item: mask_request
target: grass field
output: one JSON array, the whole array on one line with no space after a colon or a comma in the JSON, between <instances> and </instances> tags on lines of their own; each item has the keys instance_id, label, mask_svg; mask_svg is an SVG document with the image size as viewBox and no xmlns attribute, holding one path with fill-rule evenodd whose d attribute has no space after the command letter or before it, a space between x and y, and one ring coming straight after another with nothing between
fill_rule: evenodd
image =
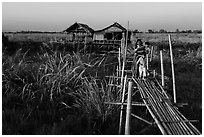
<instances>
[{"instance_id":1,"label":"grass field","mask_svg":"<svg viewBox=\"0 0 204 137\"><path fill-rule=\"evenodd\" d=\"M190 33L172 33L171 35L171 39L173 43L202 43L202 34ZM141 33L139 33L134 36L139 38L140 38L145 41L153 42L157 43L155 42L168 42L168 34L159 34L155 33L157 34Z\"/></svg>"},{"instance_id":2,"label":"grass field","mask_svg":"<svg viewBox=\"0 0 204 137\"><path fill-rule=\"evenodd\" d=\"M4 134L74 134L82 135L95 134L117 134L118 130L119 116L119 107L106 105L104 102L109 101L118 101L120 97L114 88L108 88L107 84L112 81L103 77L106 75L110 75L114 73L116 68L114 63L117 62L117 56L77 53L56 50L44 48L41 42L48 42L52 36L53 39L64 39L67 37L63 34L5 34L8 38L9 42L3 43L2 70L2 132ZM201 132L202 126L202 49L202 45L201 34L172 34L172 42L174 50L174 58L176 79L177 101L183 103L188 103L188 106L185 106L179 110L189 119L195 119L200 121L194 124ZM149 41L155 48L154 60L150 65L160 74L159 46L164 48L164 64L165 74L169 79L166 80L166 89L171 96L172 94L171 71L168 47L168 36L165 34L137 34L136 37L140 38L144 41ZM146 126L138 120L133 120L132 124L136 130L130 132L133 134L161 134L154 126L143 133L139 132ZM138 110L143 116L146 110Z\"/></svg>"},{"instance_id":3,"label":"grass field","mask_svg":"<svg viewBox=\"0 0 204 137\"><path fill-rule=\"evenodd\" d=\"M43 42L47 42L51 40L51 39L53 40L57 39L57 40L61 39L65 40L63 39L66 39L66 34L60 33L49 34L45 33L46 34L40 33L16 33L17 34L12 33L9 33L5 35L8 36L9 40L12 41L28 41Z\"/></svg>"},{"instance_id":4,"label":"grass field","mask_svg":"<svg viewBox=\"0 0 204 137\"><path fill-rule=\"evenodd\" d=\"M27 41L31 40L37 42L46 42L52 40L50 39L55 40L55 38L58 40L62 39L62 40L66 39L66 34L60 33L49 34L45 33L46 34L40 33L5 33L6 37L7 35L10 41ZM202 43L202 34L192 33L182 33L176 34L178 33L173 33L171 34L172 38L171 41L178 43ZM162 34L158 33L154 34L144 33L138 33L133 36L136 38L140 38L144 41L155 42L168 42L168 34Z\"/></svg>"}]
</instances>

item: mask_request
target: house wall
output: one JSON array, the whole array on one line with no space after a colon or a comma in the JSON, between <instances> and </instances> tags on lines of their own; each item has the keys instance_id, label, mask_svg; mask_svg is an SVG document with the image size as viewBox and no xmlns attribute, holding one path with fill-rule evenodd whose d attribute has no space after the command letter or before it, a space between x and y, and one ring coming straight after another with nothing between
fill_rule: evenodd
<instances>
[{"instance_id":1,"label":"house wall","mask_svg":"<svg viewBox=\"0 0 204 137\"><path fill-rule=\"evenodd\" d=\"M73 33L69 33L68 35L67 33L67 40L69 41L73 41Z\"/></svg>"},{"instance_id":2,"label":"house wall","mask_svg":"<svg viewBox=\"0 0 204 137\"><path fill-rule=\"evenodd\" d=\"M114 27L111 27L105 30L105 32L122 32L122 30L120 28L116 27L112 26Z\"/></svg>"},{"instance_id":3,"label":"house wall","mask_svg":"<svg viewBox=\"0 0 204 137\"><path fill-rule=\"evenodd\" d=\"M99 33L101 34L97 33L99 34L95 33L93 39L96 40L104 40L104 34L103 34Z\"/></svg>"},{"instance_id":4,"label":"house wall","mask_svg":"<svg viewBox=\"0 0 204 137\"><path fill-rule=\"evenodd\" d=\"M92 41L92 37L91 33L77 32L71 32L67 34L67 40L70 41L85 41L86 38L86 41L90 41L88 42Z\"/></svg>"}]
</instances>

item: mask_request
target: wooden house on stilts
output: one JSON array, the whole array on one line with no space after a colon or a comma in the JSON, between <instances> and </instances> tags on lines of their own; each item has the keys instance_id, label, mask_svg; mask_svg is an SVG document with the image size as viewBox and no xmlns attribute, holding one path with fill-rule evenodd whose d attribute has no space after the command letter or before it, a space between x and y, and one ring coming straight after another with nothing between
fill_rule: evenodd
<instances>
[{"instance_id":1,"label":"wooden house on stilts","mask_svg":"<svg viewBox=\"0 0 204 137\"><path fill-rule=\"evenodd\" d=\"M78 43L79 42L83 42L87 43L91 41L92 41L93 36L94 32L94 30L90 27L88 25L76 22L77 23L75 23L65 30L64 31L66 34L67 32L67 40L70 42L74 42Z\"/></svg>"},{"instance_id":2,"label":"wooden house on stilts","mask_svg":"<svg viewBox=\"0 0 204 137\"><path fill-rule=\"evenodd\" d=\"M116 22L111 25L103 29L95 31L93 36L93 40L95 45L101 44L108 48L108 49L111 48L111 50L114 46L114 48L118 48L119 45L120 47L121 41L123 37L126 38L127 30L127 29L123 27L123 26ZM131 36L130 31L128 35L128 40L130 40L130 34Z\"/></svg>"},{"instance_id":3,"label":"wooden house on stilts","mask_svg":"<svg viewBox=\"0 0 204 137\"><path fill-rule=\"evenodd\" d=\"M104 40L107 41L120 41L122 39L123 35L124 32L126 38L127 29L123 27L123 26L116 22L111 25L103 29L95 31L93 36L93 40L96 41ZM129 35L128 39L130 39L130 32L129 34L128 37Z\"/></svg>"},{"instance_id":4,"label":"wooden house on stilts","mask_svg":"<svg viewBox=\"0 0 204 137\"><path fill-rule=\"evenodd\" d=\"M128 37L127 37L126 37L127 31L127 29L123 27L123 26L116 22L111 25L100 30L94 30L90 27L88 25L76 22L64 31L67 35L66 41L72 44L73 48L76 48L77 46L77 50L81 49L85 46L92 50L111 50L116 49L117 51L118 47L120 47L122 38L125 42L125 39L128 38L128 42L130 39L131 34L129 30L128 35Z\"/></svg>"}]
</instances>

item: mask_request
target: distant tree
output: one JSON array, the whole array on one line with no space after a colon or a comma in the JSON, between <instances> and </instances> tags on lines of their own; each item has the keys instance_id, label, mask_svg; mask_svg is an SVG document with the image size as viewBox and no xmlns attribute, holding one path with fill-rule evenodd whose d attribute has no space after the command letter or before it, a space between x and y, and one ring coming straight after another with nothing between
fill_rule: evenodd
<instances>
[{"instance_id":1,"label":"distant tree","mask_svg":"<svg viewBox=\"0 0 204 137\"><path fill-rule=\"evenodd\" d=\"M136 29L132 32L135 33L140 33L138 29Z\"/></svg>"},{"instance_id":2,"label":"distant tree","mask_svg":"<svg viewBox=\"0 0 204 137\"><path fill-rule=\"evenodd\" d=\"M180 33L179 29L176 29L175 33Z\"/></svg>"},{"instance_id":3,"label":"distant tree","mask_svg":"<svg viewBox=\"0 0 204 137\"><path fill-rule=\"evenodd\" d=\"M159 33L167 33L167 31L163 29L161 29L160 28Z\"/></svg>"},{"instance_id":4,"label":"distant tree","mask_svg":"<svg viewBox=\"0 0 204 137\"><path fill-rule=\"evenodd\" d=\"M150 29L148 29L148 33L154 33L154 30Z\"/></svg>"},{"instance_id":5,"label":"distant tree","mask_svg":"<svg viewBox=\"0 0 204 137\"><path fill-rule=\"evenodd\" d=\"M192 31L190 30L186 30L186 33L192 33Z\"/></svg>"},{"instance_id":6,"label":"distant tree","mask_svg":"<svg viewBox=\"0 0 204 137\"><path fill-rule=\"evenodd\" d=\"M193 30L193 33L202 33L202 30Z\"/></svg>"}]
</instances>

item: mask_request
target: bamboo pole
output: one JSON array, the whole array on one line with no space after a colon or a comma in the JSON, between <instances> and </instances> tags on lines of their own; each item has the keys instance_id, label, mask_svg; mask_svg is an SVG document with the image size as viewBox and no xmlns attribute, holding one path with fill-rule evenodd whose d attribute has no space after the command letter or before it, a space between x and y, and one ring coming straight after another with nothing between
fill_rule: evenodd
<instances>
[{"instance_id":1,"label":"bamboo pole","mask_svg":"<svg viewBox=\"0 0 204 137\"><path fill-rule=\"evenodd\" d=\"M116 74L117 78L116 82L117 80L116 84L118 84L119 78L119 71L117 71L119 67L117 64L116 70Z\"/></svg>"},{"instance_id":2,"label":"bamboo pole","mask_svg":"<svg viewBox=\"0 0 204 137\"><path fill-rule=\"evenodd\" d=\"M123 105L121 104L126 105L128 104L125 102L123 103L119 102L104 102L104 104L115 105ZM132 102L132 106L145 107L147 106L143 103L139 102Z\"/></svg>"},{"instance_id":3,"label":"bamboo pole","mask_svg":"<svg viewBox=\"0 0 204 137\"><path fill-rule=\"evenodd\" d=\"M124 74L125 62L125 60L123 60L122 72L121 77L121 91L122 89L123 80Z\"/></svg>"},{"instance_id":4,"label":"bamboo pole","mask_svg":"<svg viewBox=\"0 0 204 137\"><path fill-rule=\"evenodd\" d=\"M156 74L154 69L153 72L153 76L155 79Z\"/></svg>"},{"instance_id":5,"label":"bamboo pole","mask_svg":"<svg viewBox=\"0 0 204 137\"><path fill-rule=\"evenodd\" d=\"M122 122L124 107L125 95L126 83L127 79L127 75L126 74L124 81L123 92L122 97L122 101L120 115L119 128L119 136L121 134L122 128Z\"/></svg>"},{"instance_id":6,"label":"bamboo pole","mask_svg":"<svg viewBox=\"0 0 204 137\"><path fill-rule=\"evenodd\" d=\"M172 121L168 121L170 122L174 122L174 123L173 123L179 132L179 134L183 135L186 134L192 134L190 130L189 132L189 127L186 126L185 122L183 122L183 120L179 117L177 113L174 113L173 108L171 107L166 103L167 104L166 109L168 110L168 114L172 117ZM180 121L176 123L175 122L174 121Z\"/></svg>"},{"instance_id":7,"label":"bamboo pole","mask_svg":"<svg viewBox=\"0 0 204 137\"><path fill-rule=\"evenodd\" d=\"M126 36L126 49L127 51L128 41L128 36L129 24L129 20L128 23ZM126 51L125 50L125 52L126 52Z\"/></svg>"},{"instance_id":8,"label":"bamboo pole","mask_svg":"<svg viewBox=\"0 0 204 137\"><path fill-rule=\"evenodd\" d=\"M127 33L126 38L125 51L124 50L125 54L124 52L125 56L124 57L126 62L127 51L128 45L128 34L129 26L129 22L128 20Z\"/></svg>"},{"instance_id":9,"label":"bamboo pole","mask_svg":"<svg viewBox=\"0 0 204 137\"><path fill-rule=\"evenodd\" d=\"M119 58L118 56L119 68L118 67L119 70L119 78L121 75L121 48L119 48Z\"/></svg>"},{"instance_id":10,"label":"bamboo pole","mask_svg":"<svg viewBox=\"0 0 204 137\"><path fill-rule=\"evenodd\" d=\"M164 122L165 120L166 122L169 118L165 116L165 115L162 109L161 108L161 104L160 99L156 98L158 97L153 94L155 92L153 91L146 85L145 86L145 82L147 84L145 80L144 83L138 80L139 81L138 83L140 84L140 88L145 92L146 96L147 98L148 96L148 101L152 109L155 113L156 115L160 120L161 121L163 122L161 123L164 128L168 134L172 134L171 130L169 130L169 126L165 123ZM149 91L150 90L152 91Z\"/></svg>"},{"instance_id":11,"label":"bamboo pole","mask_svg":"<svg viewBox=\"0 0 204 137\"><path fill-rule=\"evenodd\" d=\"M146 54L146 65L148 71L149 69L149 54Z\"/></svg>"},{"instance_id":12,"label":"bamboo pole","mask_svg":"<svg viewBox=\"0 0 204 137\"><path fill-rule=\"evenodd\" d=\"M150 113L152 117L156 123L163 135L167 135L167 133L164 129L161 123L157 118L149 106L147 102L148 101L144 99L147 97L145 95L143 91L142 93L142 89L139 84L137 80L133 78L133 81L137 84L142 97L144 102L146 105L146 106Z\"/></svg>"},{"instance_id":13,"label":"bamboo pole","mask_svg":"<svg viewBox=\"0 0 204 137\"><path fill-rule=\"evenodd\" d=\"M155 77L156 82L159 86L162 91L162 93L163 93L165 97L169 99L168 95L167 95L166 91L164 91L163 87L162 87L156 78Z\"/></svg>"},{"instance_id":14,"label":"bamboo pole","mask_svg":"<svg viewBox=\"0 0 204 137\"><path fill-rule=\"evenodd\" d=\"M171 125L172 126L168 128L171 128L172 132L174 129L174 132L172 133L177 134L186 134L187 132L182 129L184 129L182 124L181 123L183 122L173 122L176 121L180 121L180 119L176 119L176 115L170 111L169 110L170 107L166 101L163 103L158 102L158 103L156 104L161 105L161 110L165 112L165 115L163 115L169 119L166 121L169 126ZM160 92L155 92L151 91L152 95L154 95L154 99L164 98L158 93ZM152 90L156 91L158 90L154 85L152 81L153 86L152 84L153 89ZM149 87L151 87L150 85Z\"/></svg>"},{"instance_id":15,"label":"bamboo pole","mask_svg":"<svg viewBox=\"0 0 204 137\"><path fill-rule=\"evenodd\" d=\"M131 115L131 103L132 89L132 81L129 81L128 84L128 95L127 102L126 117L125 131L125 135L130 135L130 129Z\"/></svg>"},{"instance_id":16,"label":"bamboo pole","mask_svg":"<svg viewBox=\"0 0 204 137\"><path fill-rule=\"evenodd\" d=\"M122 51L121 51L123 55L123 62L121 76L121 88L120 92L122 92L122 87L124 74L125 62L125 52L124 43L123 42L121 46L121 50L124 50ZM124 34L122 39L124 40L125 39L124 36Z\"/></svg>"},{"instance_id":17,"label":"bamboo pole","mask_svg":"<svg viewBox=\"0 0 204 137\"><path fill-rule=\"evenodd\" d=\"M155 86L153 82L146 81L142 82L138 80L132 79L137 82L138 81L139 86L141 94L145 96L142 97L144 98L148 97L148 100L147 100L152 109L157 113L157 116L161 118L162 119L160 119L162 123L161 123L165 130L169 132L166 133L171 134L193 134L195 133L191 130L193 129L195 132L194 128L190 128L192 127L191 125L187 125L186 122L185 118L183 118L178 114L180 114L178 110L174 108L170 102L165 100L164 99L161 103L160 99L163 99L164 96L161 96L160 92L157 92L158 90L156 86ZM145 99L144 102L146 101Z\"/></svg>"},{"instance_id":18,"label":"bamboo pole","mask_svg":"<svg viewBox=\"0 0 204 137\"><path fill-rule=\"evenodd\" d=\"M169 40L170 54L171 60L172 74L173 88L173 93L174 103L176 103L176 94L175 81L174 68L173 58L172 47L171 40L171 36L169 33Z\"/></svg>"},{"instance_id":19,"label":"bamboo pole","mask_svg":"<svg viewBox=\"0 0 204 137\"><path fill-rule=\"evenodd\" d=\"M136 115L132 113L131 114L132 116L146 123L150 125L154 124Z\"/></svg>"},{"instance_id":20,"label":"bamboo pole","mask_svg":"<svg viewBox=\"0 0 204 137\"><path fill-rule=\"evenodd\" d=\"M196 135L200 135L201 133L200 132L196 127L191 124L191 122L188 122L189 125L193 130ZM188 121L184 116L184 115L177 110L178 113L183 119Z\"/></svg>"},{"instance_id":21,"label":"bamboo pole","mask_svg":"<svg viewBox=\"0 0 204 137\"><path fill-rule=\"evenodd\" d=\"M173 123L169 123L169 121L173 121L171 115L170 116L167 110L166 111L166 106L164 106L164 103L161 103L162 99L159 95L158 93L160 93L155 91L157 90L153 88L155 87L149 83L146 83L146 87L148 87L147 94L148 92L148 96L150 96L152 101L153 101L152 104L154 107L156 112L157 110L159 117L161 117L163 122L167 123L166 124L166 125L165 129L169 129L170 130L172 134L180 134L179 132L181 131L177 128L179 127ZM163 124L164 126L164 123Z\"/></svg>"},{"instance_id":22,"label":"bamboo pole","mask_svg":"<svg viewBox=\"0 0 204 137\"><path fill-rule=\"evenodd\" d=\"M161 104L160 102L157 103L161 105L162 112L163 110L165 113L165 117L168 117L168 120L165 122L169 122L167 124L171 125L171 127L174 131L174 134L189 134L187 133L188 131L186 130L182 130L187 128L184 128L185 125L182 124L182 122L173 122L176 121L180 121L180 118L179 120L175 114L177 113L173 113L169 110L174 108L170 107L172 105L169 105L165 100L165 102ZM150 92L152 93L156 95L156 96L160 98L161 97L162 99L162 96L160 96L159 92ZM155 91L158 90L154 85L153 86L153 87ZM153 82L151 83L153 84Z\"/></svg>"},{"instance_id":23,"label":"bamboo pole","mask_svg":"<svg viewBox=\"0 0 204 137\"><path fill-rule=\"evenodd\" d=\"M162 85L164 88L164 73L163 60L162 50L160 50L160 54L161 68L161 73Z\"/></svg>"},{"instance_id":24,"label":"bamboo pole","mask_svg":"<svg viewBox=\"0 0 204 137\"><path fill-rule=\"evenodd\" d=\"M157 116L162 122L167 120L166 116L165 118L163 112L160 108L159 102L157 103L155 102L159 99L155 96L153 96L154 91L152 91L151 88L150 88L146 85L149 83L143 82L145 83L140 82L140 87L141 87L144 92L145 90L146 96L150 97L149 98L148 101L150 105L154 111ZM169 128L163 123L161 124L166 127L165 128L165 129ZM172 134L170 133L172 132L168 131L169 134ZM150 89L151 91L149 91Z\"/></svg>"},{"instance_id":25,"label":"bamboo pole","mask_svg":"<svg viewBox=\"0 0 204 137\"><path fill-rule=\"evenodd\" d=\"M152 45L151 49L150 58L150 63L153 59L153 51L154 47Z\"/></svg>"},{"instance_id":26,"label":"bamboo pole","mask_svg":"<svg viewBox=\"0 0 204 137\"><path fill-rule=\"evenodd\" d=\"M124 55L124 45L125 37L124 33L122 33L121 46L121 54Z\"/></svg>"},{"instance_id":27,"label":"bamboo pole","mask_svg":"<svg viewBox=\"0 0 204 137\"><path fill-rule=\"evenodd\" d=\"M122 68L121 81L121 88L122 88L122 86L124 74L125 65L126 59L127 45L127 37L129 26L129 22L128 20L128 25L126 37L126 46L122 41L122 45L120 46L122 46L121 51L123 48L122 54L123 52L123 64ZM123 38L121 39L125 40L124 33L123 34ZM122 89L121 89L121 90L122 90Z\"/></svg>"}]
</instances>

